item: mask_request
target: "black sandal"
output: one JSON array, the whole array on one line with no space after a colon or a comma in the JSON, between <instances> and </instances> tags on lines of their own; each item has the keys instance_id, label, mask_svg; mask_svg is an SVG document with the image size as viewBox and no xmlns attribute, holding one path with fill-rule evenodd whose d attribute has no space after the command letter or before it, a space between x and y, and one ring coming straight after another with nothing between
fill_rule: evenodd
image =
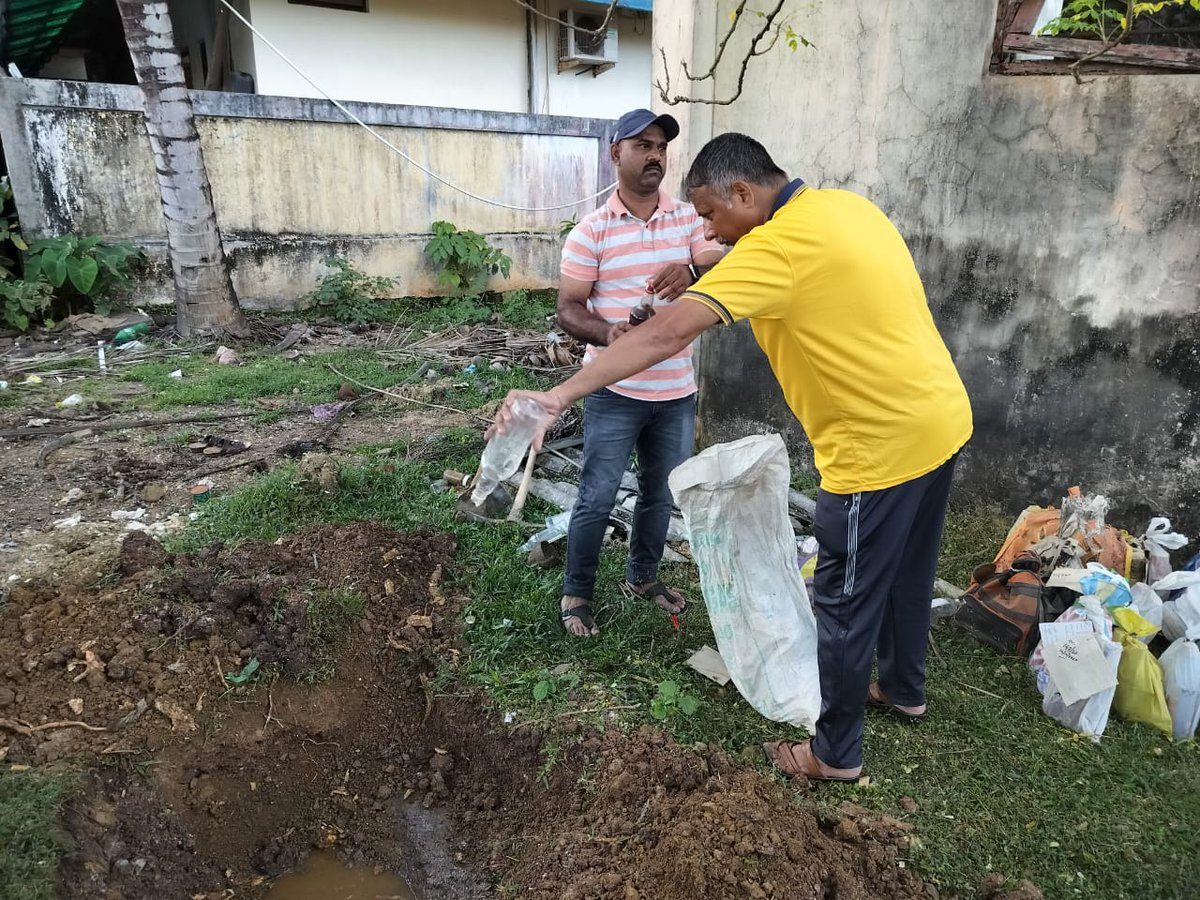
<instances>
[{"instance_id":1,"label":"black sandal","mask_svg":"<svg viewBox=\"0 0 1200 900\"><path fill-rule=\"evenodd\" d=\"M592 609L589 604L585 603L566 609L560 609L560 619L566 632L570 634L581 637L590 635L595 626ZM566 626L566 621L573 617L578 618L580 622L588 631L588 635L574 635Z\"/></svg>"},{"instance_id":2,"label":"black sandal","mask_svg":"<svg viewBox=\"0 0 1200 900\"><path fill-rule=\"evenodd\" d=\"M649 601L669 615L682 615L688 609L688 600L680 593L674 592L660 581L656 580L640 591L633 583L627 582L631 591L637 596ZM661 606L656 600L661 597L673 605L677 600L682 604L678 610L673 612Z\"/></svg>"}]
</instances>

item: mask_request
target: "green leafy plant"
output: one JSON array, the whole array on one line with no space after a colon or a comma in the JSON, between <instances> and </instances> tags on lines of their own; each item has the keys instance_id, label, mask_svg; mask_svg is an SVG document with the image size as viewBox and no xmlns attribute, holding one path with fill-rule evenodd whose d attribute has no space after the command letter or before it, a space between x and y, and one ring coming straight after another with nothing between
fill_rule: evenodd
<instances>
[{"instance_id":1,"label":"green leafy plant","mask_svg":"<svg viewBox=\"0 0 1200 900\"><path fill-rule=\"evenodd\" d=\"M52 298L52 287L42 276L32 280L9 278L4 272L0 272L0 317L5 325L23 332L28 330L32 322L41 318L49 308Z\"/></svg>"},{"instance_id":2,"label":"green leafy plant","mask_svg":"<svg viewBox=\"0 0 1200 900\"><path fill-rule=\"evenodd\" d=\"M145 252L128 241L105 243L99 235L80 236L70 234L34 241L29 246L25 260L25 272L27 280L39 274L49 282L57 295L70 301L72 293L91 301L93 310L106 316L114 307L114 293L131 287L136 266L144 262Z\"/></svg>"},{"instance_id":3,"label":"green leafy plant","mask_svg":"<svg viewBox=\"0 0 1200 900\"><path fill-rule=\"evenodd\" d=\"M683 692L678 683L671 680L666 680L658 683L656 695L651 702L650 712L652 716L659 721L664 721L677 712L685 716L690 717L696 713L700 705L700 700L693 695Z\"/></svg>"},{"instance_id":4,"label":"green leafy plant","mask_svg":"<svg viewBox=\"0 0 1200 900\"><path fill-rule=\"evenodd\" d=\"M1200 0L1161 0L1157 2L1134 2L1130 0L1072 0L1063 6L1062 14L1045 25L1039 33L1050 35L1074 34L1103 41L1109 49L1125 38L1139 17L1160 13L1164 8L1190 6L1193 10L1200 11Z\"/></svg>"},{"instance_id":5,"label":"green leafy plant","mask_svg":"<svg viewBox=\"0 0 1200 900\"><path fill-rule=\"evenodd\" d=\"M22 238L16 212L12 204L13 194L8 176L0 176L0 279L17 275L16 260L5 255L4 246L11 243L18 251L27 251L28 247Z\"/></svg>"},{"instance_id":6,"label":"green leafy plant","mask_svg":"<svg viewBox=\"0 0 1200 900\"><path fill-rule=\"evenodd\" d=\"M559 236L564 238L568 236L578 223L576 219L572 218L561 220L559 227Z\"/></svg>"},{"instance_id":7,"label":"green leafy plant","mask_svg":"<svg viewBox=\"0 0 1200 900\"><path fill-rule=\"evenodd\" d=\"M431 225L433 236L424 248L424 253L441 268L438 278L438 284L458 294L477 294L483 291L489 278L498 274L508 278L513 260L497 248L492 247L482 235L470 230L460 230L450 222L438 221Z\"/></svg>"},{"instance_id":8,"label":"green leafy plant","mask_svg":"<svg viewBox=\"0 0 1200 900\"><path fill-rule=\"evenodd\" d=\"M581 679L579 675L569 671L555 675L551 672L543 671L542 677L534 684L532 692L535 702L543 702L557 696L561 692L580 685Z\"/></svg>"},{"instance_id":9,"label":"green leafy plant","mask_svg":"<svg viewBox=\"0 0 1200 900\"><path fill-rule=\"evenodd\" d=\"M323 263L333 271L323 277L315 290L303 296L301 300L306 301L322 313L346 324L364 324L375 319L376 303L390 292L394 284L393 279L382 276L369 276L357 269L353 263L344 258L334 256L326 259Z\"/></svg>"}]
</instances>

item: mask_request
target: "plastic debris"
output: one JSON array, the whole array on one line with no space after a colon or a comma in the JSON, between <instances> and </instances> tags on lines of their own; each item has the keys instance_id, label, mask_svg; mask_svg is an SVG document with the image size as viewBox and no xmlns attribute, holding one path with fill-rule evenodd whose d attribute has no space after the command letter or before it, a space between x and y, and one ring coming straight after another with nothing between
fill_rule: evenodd
<instances>
[{"instance_id":1,"label":"plastic debris","mask_svg":"<svg viewBox=\"0 0 1200 900\"><path fill-rule=\"evenodd\" d=\"M56 405L61 408L69 408L81 405L84 401L83 395L77 393L70 395L57 403Z\"/></svg>"},{"instance_id":2,"label":"plastic debris","mask_svg":"<svg viewBox=\"0 0 1200 900\"><path fill-rule=\"evenodd\" d=\"M183 373L181 369L176 369L168 374L168 377L176 379L182 379Z\"/></svg>"},{"instance_id":3,"label":"plastic debris","mask_svg":"<svg viewBox=\"0 0 1200 900\"><path fill-rule=\"evenodd\" d=\"M53 523L53 527L60 530L65 530L79 526L82 516L79 512L69 517L57 520Z\"/></svg>"},{"instance_id":4,"label":"plastic debris","mask_svg":"<svg viewBox=\"0 0 1200 900\"><path fill-rule=\"evenodd\" d=\"M141 520L147 511L143 507L139 507L133 510L116 510L110 513L110 517L115 520L122 521L134 521Z\"/></svg>"}]
</instances>

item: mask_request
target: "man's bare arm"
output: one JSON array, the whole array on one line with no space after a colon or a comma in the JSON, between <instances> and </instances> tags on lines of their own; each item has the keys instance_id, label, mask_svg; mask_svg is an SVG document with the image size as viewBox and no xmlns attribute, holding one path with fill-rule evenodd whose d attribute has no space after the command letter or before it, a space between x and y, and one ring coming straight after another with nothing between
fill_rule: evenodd
<instances>
[{"instance_id":1,"label":"man's bare arm","mask_svg":"<svg viewBox=\"0 0 1200 900\"><path fill-rule=\"evenodd\" d=\"M558 323L567 333L578 340L600 346L608 345L629 327L627 323L611 324L587 308L587 303L592 291L593 283L561 276L556 311Z\"/></svg>"}]
</instances>

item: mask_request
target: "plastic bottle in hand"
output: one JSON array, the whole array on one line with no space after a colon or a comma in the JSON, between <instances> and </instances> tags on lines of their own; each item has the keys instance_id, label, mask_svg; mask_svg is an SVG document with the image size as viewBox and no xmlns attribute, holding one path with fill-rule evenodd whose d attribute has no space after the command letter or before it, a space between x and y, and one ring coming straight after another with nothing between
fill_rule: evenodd
<instances>
[{"instance_id":1,"label":"plastic bottle in hand","mask_svg":"<svg viewBox=\"0 0 1200 900\"><path fill-rule=\"evenodd\" d=\"M629 319L629 325L635 326L644 322L655 315L655 311L654 307L655 297L654 293L648 291L643 299L642 303L631 311Z\"/></svg>"},{"instance_id":2,"label":"plastic bottle in hand","mask_svg":"<svg viewBox=\"0 0 1200 900\"><path fill-rule=\"evenodd\" d=\"M526 451L530 446L537 431L546 414L540 404L530 398L519 398L513 403L511 420L503 433L497 432L488 442L483 452L478 471L475 476L471 503L479 507L491 494L500 483L516 472Z\"/></svg>"}]
</instances>

